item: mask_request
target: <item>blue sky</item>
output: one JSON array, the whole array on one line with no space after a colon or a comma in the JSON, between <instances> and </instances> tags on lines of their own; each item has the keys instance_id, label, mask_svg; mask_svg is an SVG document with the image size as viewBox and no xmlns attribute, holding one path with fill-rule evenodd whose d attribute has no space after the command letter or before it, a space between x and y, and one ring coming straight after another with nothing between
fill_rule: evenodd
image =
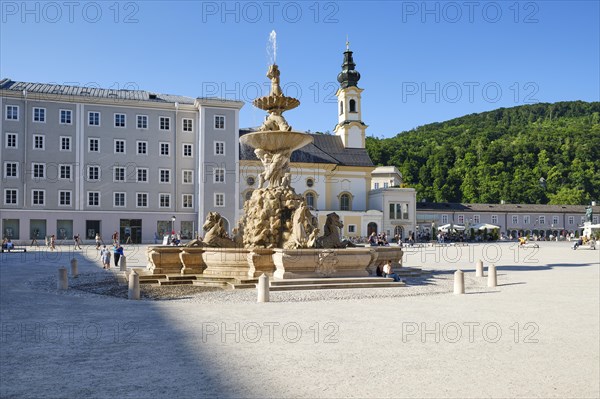
<instances>
[{"instance_id":1,"label":"blue sky","mask_svg":"<svg viewBox=\"0 0 600 399\"><path fill-rule=\"evenodd\" d=\"M429 1L257 1L235 2L209 1L39 2L1 1L0 75L14 80L86 85L114 88L138 88L156 92L194 96L216 96L247 101L240 115L241 127L260 125L265 113L249 104L259 91L267 92L267 43L270 30L277 30L278 48L277 58L285 91L301 100L300 107L286 114L288 121L297 130L332 131L337 121L335 94L347 34L361 78L358 86L364 89L362 108L368 135L388 137L421 125L482 111L531 103L570 100L600 101L600 9L598 1Z\"/></svg>"}]
</instances>

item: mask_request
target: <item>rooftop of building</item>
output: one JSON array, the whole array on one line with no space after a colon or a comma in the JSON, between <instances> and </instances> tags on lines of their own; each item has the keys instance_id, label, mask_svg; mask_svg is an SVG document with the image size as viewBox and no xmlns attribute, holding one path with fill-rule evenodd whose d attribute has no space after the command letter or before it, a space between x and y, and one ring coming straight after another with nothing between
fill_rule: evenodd
<instances>
[{"instance_id":1,"label":"rooftop of building","mask_svg":"<svg viewBox=\"0 0 600 399\"><path fill-rule=\"evenodd\" d=\"M52 96L60 96L83 97L127 101L145 101L155 103L176 104L174 103L194 105L197 100L213 100L221 102L239 103L241 101L229 100L213 97L191 97L176 95L159 93L137 89L136 85L132 83L131 88L115 89L97 87L97 85L80 86L48 83L39 83L14 81L8 78L4 78L0 80L0 89L17 93L22 93L44 95L48 96L48 100Z\"/></svg>"},{"instance_id":2,"label":"rooftop of building","mask_svg":"<svg viewBox=\"0 0 600 399\"><path fill-rule=\"evenodd\" d=\"M315 134L307 133L313 137L313 142L300 149L293 152L291 158L291 162L308 163L312 163L335 164L343 166L350 166L373 167L373 163L368 154L366 148L348 148L344 147L342 140L339 136L324 134ZM240 145L240 160L258 160L252 148L246 146ZM240 136L256 131L258 129L252 128L240 129Z\"/></svg>"},{"instance_id":3,"label":"rooftop of building","mask_svg":"<svg viewBox=\"0 0 600 399\"><path fill-rule=\"evenodd\" d=\"M417 202L417 210L422 211L428 211L469 212L503 212L520 213L524 212L537 213L585 213L587 205L556 205L534 204L480 204L458 203L446 203L424 202ZM593 214L600 214L600 206L593 206Z\"/></svg>"}]
</instances>

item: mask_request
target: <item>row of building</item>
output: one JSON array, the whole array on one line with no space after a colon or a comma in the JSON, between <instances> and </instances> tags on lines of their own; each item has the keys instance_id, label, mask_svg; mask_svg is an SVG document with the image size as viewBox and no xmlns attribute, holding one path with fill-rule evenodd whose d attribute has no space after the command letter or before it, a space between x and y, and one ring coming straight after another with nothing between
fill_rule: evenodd
<instances>
[{"instance_id":1,"label":"row of building","mask_svg":"<svg viewBox=\"0 0 600 399\"><path fill-rule=\"evenodd\" d=\"M239 137L253 130L239 127L239 112L244 102L210 98L195 98L135 90L117 90L22 82L2 79L0 83L0 162L2 166L0 224L2 236L23 241L54 234L60 239L70 239L75 233L90 241L98 233L107 238L115 231L135 243L151 242L173 230L188 238L201 233L205 214L211 211L220 212L230 230L243 213L243 204L257 185L261 166L251 149L239 145ZM332 135L313 134L313 143L292 154L293 188L304 197L323 225L328 213L336 211L344 222L343 236L358 237L381 232L406 238L412 232L425 231L446 223L487 222L498 225L506 232L533 230L577 230L580 226L585 207L529 205L444 204L418 203L414 189L400 187L402 177L395 167L375 167L365 149L366 124L362 121L360 75L356 70L351 50L347 49L338 79L338 122Z\"/></svg>"}]
</instances>

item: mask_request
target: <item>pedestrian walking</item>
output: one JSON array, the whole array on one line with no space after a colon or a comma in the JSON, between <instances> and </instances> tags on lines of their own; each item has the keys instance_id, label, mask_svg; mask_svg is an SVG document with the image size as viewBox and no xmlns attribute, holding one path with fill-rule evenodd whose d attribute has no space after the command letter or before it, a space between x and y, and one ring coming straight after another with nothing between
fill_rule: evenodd
<instances>
[{"instance_id":1,"label":"pedestrian walking","mask_svg":"<svg viewBox=\"0 0 600 399\"><path fill-rule=\"evenodd\" d=\"M74 249L79 249L81 250L82 248L80 244L81 243L80 239L80 235L78 233L76 236L75 234L73 238L74 240Z\"/></svg>"},{"instance_id":2,"label":"pedestrian walking","mask_svg":"<svg viewBox=\"0 0 600 399\"><path fill-rule=\"evenodd\" d=\"M110 269L110 262L111 254L110 250L106 248L106 245L104 245L100 252L101 260L103 265L103 269Z\"/></svg>"}]
</instances>

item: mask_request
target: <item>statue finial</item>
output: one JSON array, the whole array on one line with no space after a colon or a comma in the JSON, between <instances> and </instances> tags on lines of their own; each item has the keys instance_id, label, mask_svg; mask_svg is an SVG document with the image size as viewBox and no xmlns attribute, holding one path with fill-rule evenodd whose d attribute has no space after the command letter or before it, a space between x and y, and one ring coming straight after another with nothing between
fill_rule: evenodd
<instances>
[{"instance_id":1,"label":"statue finial","mask_svg":"<svg viewBox=\"0 0 600 399\"><path fill-rule=\"evenodd\" d=\"M346 43L346 49L349 50L349 45L350 43L348 39L348 35L347 34Z\"/></svg>"}]
</instances>

